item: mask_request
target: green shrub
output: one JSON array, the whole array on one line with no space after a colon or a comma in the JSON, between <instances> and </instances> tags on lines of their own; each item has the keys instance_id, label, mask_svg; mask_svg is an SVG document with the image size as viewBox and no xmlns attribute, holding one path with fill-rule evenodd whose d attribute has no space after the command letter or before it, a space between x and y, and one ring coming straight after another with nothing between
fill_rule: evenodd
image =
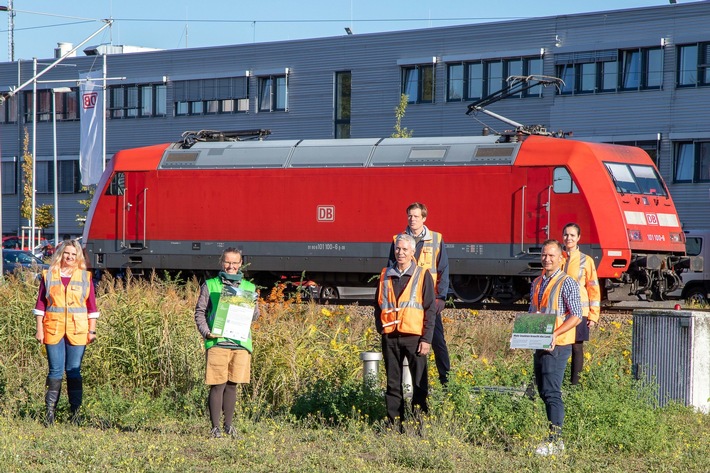
<instances>
[{"instance_id":1,"label":"green shrub","mask_svg":"<svg viewBox=\"0 0 710 473\"><path fill-rule=\"evenodd\" d=\"M319 379L312 383L302 394L298 395L291 409L291 413L298 419L313 417L323 419L328 425L336 425L352 419L358 419L369 423L383 418L386 414L383 398L383 392L374 382L366 383L356 377L354 378L342 369L336 376L326 379Z\"/></svg>"}]
</instances>

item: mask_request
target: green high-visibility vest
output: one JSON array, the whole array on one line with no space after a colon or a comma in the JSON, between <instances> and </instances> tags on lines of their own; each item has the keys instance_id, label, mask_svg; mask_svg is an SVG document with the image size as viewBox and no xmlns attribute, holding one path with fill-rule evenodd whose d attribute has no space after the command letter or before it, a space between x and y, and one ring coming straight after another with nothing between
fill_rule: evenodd
<instances>
[{"instance_id":1,"label":"green high-visibility vest","mask_svg":"<svg viewBox=\"0 0 710 473\"><path fill-rule=\"evenodd\" d=\"M213 323L220 297L222 293L223 285L222 281L220 277L216 277L206 281L210 296L211 308L211 312L208 316L207 321L211 329ZM205 340L205 348L208 349L221 342L228 341L241 347L252 353L253 351L251 331L247 340L237 340L225 338L211 338ZM252 283L246 280L242 279L238 287L243 290L252 292L256 292L256 286Z\"/></svg>"}]
</instances>

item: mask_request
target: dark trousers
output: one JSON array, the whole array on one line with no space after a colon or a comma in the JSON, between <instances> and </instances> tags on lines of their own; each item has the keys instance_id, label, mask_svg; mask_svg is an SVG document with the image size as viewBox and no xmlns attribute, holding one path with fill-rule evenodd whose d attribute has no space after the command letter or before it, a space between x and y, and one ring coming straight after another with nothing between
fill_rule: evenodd
<instances>
[{"instance_id":1,"label":"dark trousers","mask_svg":"<svg viewBox=\"0 0 710 473\"><path fill-rule=\"evenodd\" d=\"M575 385L579 384L580 374L583 369L584 361L584 342L580 341L576 342L572 345L571 366L571 384Z\"/></svg>"},{"instance_id":2,"label":"dark trousers","mask_svg":"<svg viewBox=\"0 0 710 473\"><path fill-rule=\"evenodd\" d=\"M450 359L447 345L444 334L444 330L442 320L441 311L437 310L435 325L432 342L432 347L435 357L435 362L437 369L440 383L444 385L448 382L448 378L450 369Z\"/></svg>"},{"instance_id":3,"label":"dark trousers","mask_svg":"<svg viewBox=\"0 0 710 473\"><path fill-rule=\"evenodd\" d=\"M564 417L564 407L561 389L566 366L571 354L572 349L571 345L565 345L563 346L556 346L552 351L542 350L536 350L534 354L534 374L538 392L545 405L547 417L550 425L550 439L554 441L561 433Z\"/></svg>"},{"instance_id":4,"label":"dark trousers","mask_svg":"<svg viewBox=\"0 0 710 473\"><path fill-rule=\"evenodd\" d=\"M416 355L420 337L416 335L403 335L387 334L382 336L382 350L387 378L387 386L385 397L388 418L391 423L404 420L405 406L402 384L402 366L404 359L407 359L411 373L413 387L412 408L415 413L418 411L424 413L428 413L427 400L428 388L427 357Z\"/></svg>"}]
</instances>

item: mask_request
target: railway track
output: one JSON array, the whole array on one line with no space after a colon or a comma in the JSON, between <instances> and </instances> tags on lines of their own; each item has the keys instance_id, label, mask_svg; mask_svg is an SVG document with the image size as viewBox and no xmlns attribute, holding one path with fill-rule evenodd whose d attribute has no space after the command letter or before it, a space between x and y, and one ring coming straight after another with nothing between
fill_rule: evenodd
<instances>
[{"instance_id":1,"label":"railway track","mask_svg":"<svg viewBox=\"0 0 710 473\"><path fill-rule=\"evenodd\" d=\"M443 314L444 318L457 319L464 319L474 317L494 317L501 320L508 320L512 322L517 314L528 311L529 305L525 303L513 304L504 304L492 302L466 303L455 301L452 306L448 305ZM637 301L603 305L601 312L601 322L630 319L634 310L674 310L676 304L680 304L682 308L686 310L682 301L672 301L650 302ZM357 307L357 312L367 316L372 316L374 307L374 299L360 299L358 300L330 300L324 303L322 307L343 306L352 306Z\"/></svg>"}]
</instances>

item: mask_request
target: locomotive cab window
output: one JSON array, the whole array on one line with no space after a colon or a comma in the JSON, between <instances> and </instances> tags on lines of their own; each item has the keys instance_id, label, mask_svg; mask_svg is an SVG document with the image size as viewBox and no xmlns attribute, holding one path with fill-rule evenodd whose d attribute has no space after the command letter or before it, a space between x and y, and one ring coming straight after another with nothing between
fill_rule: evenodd
<instances>
[{"instance_id":1,"label":"locomotive cab window","mask_svg":"<svg viewBox=\"0 0 710 473\"><path fill-rule=\"evenodd\" d=\"M122 172L117 172L113 176L105 195L113 195L117 196L124 195L125 187L125 174Z\"/></svg>"},{"instance_id":2,"label":"locomotive cab window","mask_svg":"<svg viewBox=\"0 0 710 473\"><path fill-rule=\"evenodd\" d=\"M636 194L666 196L666 192L665 187L656 171L652 166L640 165L632 165L617 163L604 163L615 185L617 192L624 194Z\"/></svg>"},{"instance_id":3,"label":"locomotive cab window","mask_svg":"<svg viewBox=\"0 0 710 473\"><path fill-rule=\"evenodd\" d=\"M686 237L686 252L688 256L696 256L701 255L702 245L702 237Z\"/></svg>"},{"instance_id":4,"label":"locomotive cab window","mask_svg":"<svg viewBox=\"0 0 710 473\"><path fill-rule=\"evenodd\" d=\"M574 193L575 194L580 192L576 184L573 180L572 177L567 169L563 167L558 167L560 168L555 168L553 176L553 191L558 194Z\"/></svg>"}]
</instances>

